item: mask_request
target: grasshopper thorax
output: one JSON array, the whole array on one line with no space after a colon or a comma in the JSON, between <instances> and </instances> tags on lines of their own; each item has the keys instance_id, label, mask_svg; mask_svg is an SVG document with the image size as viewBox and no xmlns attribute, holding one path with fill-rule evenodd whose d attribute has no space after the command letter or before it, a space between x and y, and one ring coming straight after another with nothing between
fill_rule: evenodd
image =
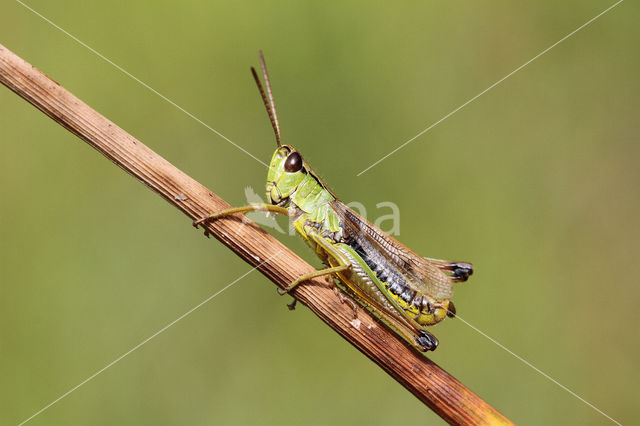
<instances>
[{"instance_id":1,"label":"grasshopper thorax","mask_svg":"<svg viewBox=\"0 0 640 426\"><path fill-rule=\"evenodd\" d=\"M296 191L297 187L301 184L307 173L308 168L306 163L300 154L292 147L288 145L282 145L277 148L271 160L268 172L266 188L266 195L270 202L275 205L286 205L292 193Z\"/></svg>"}]
</instances>

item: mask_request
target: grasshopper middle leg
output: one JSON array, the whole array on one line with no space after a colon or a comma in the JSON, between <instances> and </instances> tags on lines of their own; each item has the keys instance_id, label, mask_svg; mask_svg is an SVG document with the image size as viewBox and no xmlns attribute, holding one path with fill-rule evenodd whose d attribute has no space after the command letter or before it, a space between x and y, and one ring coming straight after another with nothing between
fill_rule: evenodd
<instances>
[{"instance_id":1,"label":"grasshopper middle leg","mask_svg":"<svg viewBox=\"0 0 640 426\"><path fill-rule=\"evenodd\" d=\"M290 284L284 289L278 289L278 293L281 295L287 294L294 288L303 282L317 277L328 275L343 271L349 268L351 266L347 264L334 267L330 267L306 274L299 277Z\"/></svg>"},{"instance_id":2,"label":"grasshopper middle leg","mask_svg":"<svg viewBox=\"0 0 640 426\"><path fill-rule=\"evenodd\" d=\"M351 265L348 259L329 241L320 235L315 229L308 227L305 230L310 239L312 239L325 255L335 260L335 265L301 276L294 281L285 289L278 289L278 293L282 295L289 292L298 285L305 281L318 277L328 275L337 275L337 273L350 269ZM334 290L342 303L348 302L352 308L354 313L355 318L357 315L357 306L354 301L349 298L344 296L336 286Z\"/></svg>"}]
</instances>

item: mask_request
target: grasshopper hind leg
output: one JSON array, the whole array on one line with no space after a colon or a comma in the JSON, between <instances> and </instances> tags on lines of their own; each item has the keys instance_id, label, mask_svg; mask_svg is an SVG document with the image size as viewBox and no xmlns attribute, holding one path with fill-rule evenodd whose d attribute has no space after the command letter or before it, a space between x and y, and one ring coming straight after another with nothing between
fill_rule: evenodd
<instances>
[{"instance_id":1,"label":"grasshopper hind leg","mask_svg":"<svg viewBox=\"0 0 640 426\"><path fill-rule=\"evenodd\" d=\"M341 304L347 303L352 308L353 312L353 318L357 320L358 314L358 304L350 297L343 292L335 283L333 289Z\"/></svg>"}]
</instances>

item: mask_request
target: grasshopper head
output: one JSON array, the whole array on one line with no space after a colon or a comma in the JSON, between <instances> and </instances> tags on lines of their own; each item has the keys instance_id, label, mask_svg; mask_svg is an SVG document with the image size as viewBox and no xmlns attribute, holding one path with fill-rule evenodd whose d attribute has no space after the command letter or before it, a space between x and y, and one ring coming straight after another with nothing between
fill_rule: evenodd
<instances>
[{"instance_id":1,"label":"grasshopper head","mask_svg":"<svg viewBox=\"0 0 640 426\"><path fill-rule=\"evenodd\" d=\"M303 180L307 172L306 163L300 154L292 147L288 145L282 145L277 148L271 160L268 172L266 189L267 197L273 205L285 205L289 197Z\"/></svg>"}]
</instances>

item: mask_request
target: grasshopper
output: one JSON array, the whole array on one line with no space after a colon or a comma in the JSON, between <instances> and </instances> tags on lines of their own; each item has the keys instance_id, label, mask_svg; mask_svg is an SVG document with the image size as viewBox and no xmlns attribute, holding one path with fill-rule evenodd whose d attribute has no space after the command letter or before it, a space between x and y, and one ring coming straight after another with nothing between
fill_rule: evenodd
<instances>
[{"instance_id":1,"label":"grasshopper","mask_svg":"<svg viewBox=\"0 0 640 426\"><path fill-rule=\"evenodd\" d=\"M334 288L341 301L350 301L356 317L357 307L355 301L391 327L419 351L435 350L439 344L437 338L425 330L426 326L435 325L446 317L454 317L456 311L451 299L454 282L466 281L473 272L471 264L422 257L357 214L339 200L296 149L281 142L281 134L269 77L263 55L259 52L266 92L254 67L250 68L260 92L275 134L277 145L269 166L266 187L268 203L258 203L217 212L194 222L194 226L239 213L262 211L288 215L294 228L325 264L325 268L299 277L284 289L277 289L281 295L288 293L301 283L319 276L333 276L335 283L351 297L346 297L338 288Z\"/></svg>"}]
</instances>

